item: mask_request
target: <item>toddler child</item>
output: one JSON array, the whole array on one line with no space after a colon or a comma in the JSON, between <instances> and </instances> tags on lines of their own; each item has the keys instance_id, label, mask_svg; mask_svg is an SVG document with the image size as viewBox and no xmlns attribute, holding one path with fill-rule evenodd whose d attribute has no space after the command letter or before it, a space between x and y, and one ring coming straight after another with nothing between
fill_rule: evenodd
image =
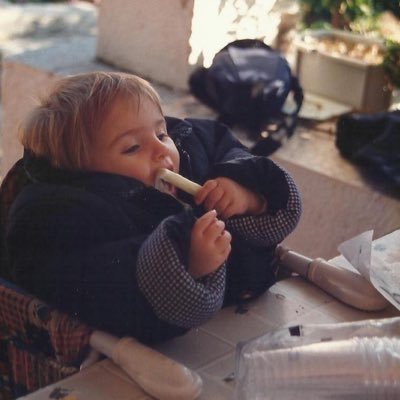
<instances>
[{"instance_id":1,"label":"toddler child","mask_svg":"<svg viewBox=\"0 0 400 400\"><path fill-rule=\"evenodd\" d=\"M131 335L145 343L152 343L178 335L207 321L223 306L257 296L275 282L273 260L275 247L295 228L301 213L301 204L298 190L289 174L266 157L254 156L232 136L227 127L212 120L168 118L163 115L158 95L148 82L134 75L119 73L91 72L61 79L50 95L33 110L22 129L21 136L24 149L24 172L29 182L18 195L10 211L7 229L7 243L11 266L16 282L40 298L98 328L119 335ZM163 192L155 189L159 168L166 168L200 184L201 188L195 196L188 195L170 185L164 185Z\"/></svg>"}]
</instances>

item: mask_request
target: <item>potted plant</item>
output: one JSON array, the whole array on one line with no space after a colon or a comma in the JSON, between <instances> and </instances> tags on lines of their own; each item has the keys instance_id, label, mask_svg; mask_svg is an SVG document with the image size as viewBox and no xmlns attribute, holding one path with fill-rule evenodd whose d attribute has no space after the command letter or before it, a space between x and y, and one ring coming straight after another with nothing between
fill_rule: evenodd
<instances>
[{"instance_id":1,"label":"potted plant","mask_svg":"<svg viewBox=\"0 0 400 400\"><path fill-rule=\"evenodd\" d=\"M393 86L400 88L400 43L392 40L387 40L386 43L384 56L383 61L383 67Z\"/></svg>"},{"instance_id":2,"label":"potted plant","mask_svg":"<svg viewBox=\"0 0 400 400\"><path fill-rule=\"evenodd\" d=\"M356 109L363 111L384 111L390 104L392 90L396 87L400 87L400 42L384 38L380 16L383 11L390 11L392 18L397 22L396 17L400 17L400 10L393 7L393 1L361 0L300 0L303 16L303 27L310 29L302 34L302 39L297 46L297 71L304 89L315 93L352 106ZM400 38L400 29L396 33Z\"/></svg>"},{"instance_id":3,"label":"potted plant","mask_svg":"<svg viewBox=\"0 0 400 400\"><path fill-rule=\"evenodd\" d=\"M312 27L316 25L328 24L335 29L350 29L350 23L360 17L372 15L374 9L372 0L300 0L300 4L303 12L303 21L307 27Z\"/></svg>"}]
</instances>

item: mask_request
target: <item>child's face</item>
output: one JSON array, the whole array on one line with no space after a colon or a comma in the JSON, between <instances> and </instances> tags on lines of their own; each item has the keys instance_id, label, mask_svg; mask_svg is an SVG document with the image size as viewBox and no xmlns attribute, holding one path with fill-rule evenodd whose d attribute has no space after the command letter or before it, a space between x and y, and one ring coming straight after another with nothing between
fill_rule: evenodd
<instances>
[{"instance_id":1,"label":"child's face","mask_svg":"<svg viewBox=\"0 0 400 400\"><path fill-rule=\"evenodd\" d=\"M135 178L148 186L154 186L159 167L166 168L175 172L179 172L179 153L172 139L168 136L165 119L156 105L146 98L141 99L139 109L135 100L120 97L115 100L110 110L106 115L99 131L96 135L91 151L91 157L88 167L91 170L113 173ZM176 191L171 187L171 195Z\"/></svg>"}]
</instances>

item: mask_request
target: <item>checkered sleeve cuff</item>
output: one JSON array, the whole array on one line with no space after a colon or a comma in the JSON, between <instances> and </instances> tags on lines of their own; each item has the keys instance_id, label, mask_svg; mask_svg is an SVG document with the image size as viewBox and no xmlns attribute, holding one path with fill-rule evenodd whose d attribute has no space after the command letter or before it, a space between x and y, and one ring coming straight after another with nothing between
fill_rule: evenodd
<instances>
[{"instance_id":1,"label":"checkered sleeve cuff","mask_svg":"<svg viewBox=\"0 0 400 400\"><path fill-rule=\"evenodd\" d=\"M186 328L192 328L200 325L212 317L222 306L225 287L225 265L221 266L218 270L197 281L186 271L185 266L180 259L172 240L168 235L168 231L165 222L160 225L144 243L139 252L137 264L137 278L140 289L152 307L157 317L172 324Z\"/></svg>"},{"instance_id":2,"label":"checkered sleeve cuff","mask_svg":"<svg viewBox=\"0 0 400 400\"><path fill-rule=\"evenodd\" d=\"M288 234L292 232L297 225L302 212L302 205L300 195L297 186L289 174L285 170L284 172L289 189L289 195L286 207L281 209L271 215L267 210L264 214L256 216L240 216L229 219L226 223L227 229L231 231L247 238L263 246L271 246L280 243Z\"/></svg>"}]
</instances>

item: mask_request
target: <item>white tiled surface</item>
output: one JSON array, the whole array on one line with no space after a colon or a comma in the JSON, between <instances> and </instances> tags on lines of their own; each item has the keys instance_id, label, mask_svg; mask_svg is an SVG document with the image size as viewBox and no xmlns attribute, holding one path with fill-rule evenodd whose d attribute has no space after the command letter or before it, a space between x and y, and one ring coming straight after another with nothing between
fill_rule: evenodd
<instances>
[{"instance_id":1,"label":"white tiled surface","mask_svg":"<svg viewBox=\"0 0 400 400\"><path fill-rule=\"evenodd\" d=\"M159 351L191 368L197 370L204 380L204 389L199 400L231 400L234 392L235 347L238 342L252 338L277 328L304 323L330 323L399 316L400 312L392 306L380 312L363 312L341 303L312 284L299 277L293 277L277 283L258 299L248 304L246 313L238 313L234 306L224 309L204 326L181 337L172 340L157 347ZM49 399L51 388L58 387L65 388L70 394L69 400L88 400L119 399L141 400L150 399L134 383L130 383L127 376L109 361L105 360L74 376L28 396L26 400L40 400ZM399 247L400 231L395 231L395 242L393 234L374 242L385 245L385 240L392 245ZM337 257L334 262L341 262Z\"/></svg>"},{"instance_id":2,"label":"white tiled surface","mask_svg":"<svg viewBox=\"0 0 400 400\"><path fill-rule=\"evenodd\" d=\"M187 366L194 369L200 368L209 363L214 361L219 358L234 350L234 346L226 341L208 333L199 328L191 331L185 335L181 337L173 339L156 347L157 350L170 357L178 360Z\"/></svg>"},{"instance_id":3,"label":"white tiled surface","mask_svg":"<svg viewBox=\"0 0 400 400\"><path fill-rule=\"evenodd\" d=\"M235 312L235 308L231 307L222 310L211 320L199 329L201 329L215 336L221 340L228 342L232 345L235 346L238 341L261 335L267 330L273 329L275 325L268 322L257 314L257 313L250 311L243 313L239 313Z\"/></svg>"}]
</instances>

